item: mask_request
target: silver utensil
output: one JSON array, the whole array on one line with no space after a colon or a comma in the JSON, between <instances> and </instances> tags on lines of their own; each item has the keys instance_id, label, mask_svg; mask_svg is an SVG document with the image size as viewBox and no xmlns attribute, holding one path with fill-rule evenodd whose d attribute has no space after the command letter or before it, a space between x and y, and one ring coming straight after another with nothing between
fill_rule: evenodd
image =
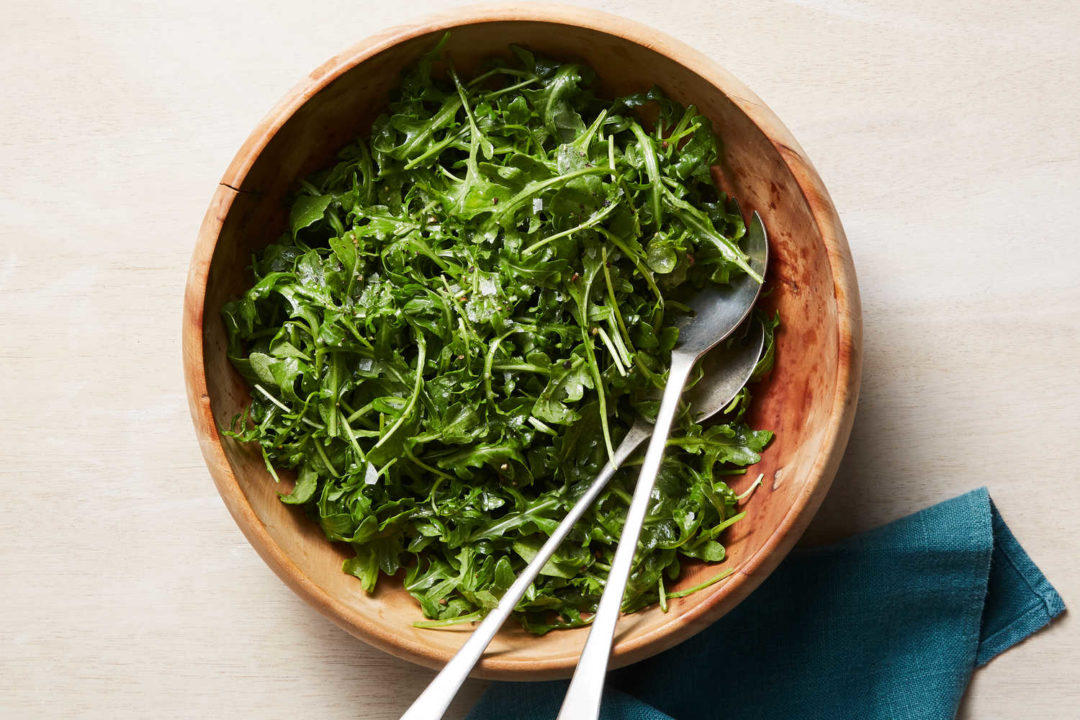
<instances>
[{"instance_id":1,"label":"silver utensil","mask_svg":"<svg viewBox=\"0 0 1080 720\"><path fill-rule=\"evenodd\" d=\"M666 443L684 386L695 363L709 350L730 335L748 315L760 293L761 283L744 274L726 288L706 287L688 303L696 314L681 324L679 339L672 353L668 380L622 533L586 643L566 695L557 720L595 720L599 715L604 682L620 608ZM768 257L767 235L760 218L755 212L747 229L745 246L753 269L764 278Z\"/></svg>"},{"instance_id":2,"label":"silver utensil","mask_svg":"<svg viewBox=\"0 0 1080 720\"><path fill-rule=\"evenodd\" d=\"M639 418L616 449L612 457L535 556L454 656L404 714L400 720L439 720L493 638L544 566L576 523L603 490L622 463L654 432L653 426ZM731 347L721 347L705 356L704 377L689 393L690 407L696 421L700 422L720 412L731 402L750 377L762 351L764 335L760 322L749 326L746 341ZM748 237L760 234L760 238L751 240L748 247L751 258L756 258L754 248L765 244L764 229L756 212L748 230ZM729 335L748 313L752 300L724 336ZM720 302L743 302L743 297L728 290L729 299ZM678 385L680 392L686 380L685 375ZM671 421L670 417L663 438L668 435ZM664 393L666 399L671 387L671 381ZM764 259L759 270L764 271Z\"/></svg>"}]
</instances>

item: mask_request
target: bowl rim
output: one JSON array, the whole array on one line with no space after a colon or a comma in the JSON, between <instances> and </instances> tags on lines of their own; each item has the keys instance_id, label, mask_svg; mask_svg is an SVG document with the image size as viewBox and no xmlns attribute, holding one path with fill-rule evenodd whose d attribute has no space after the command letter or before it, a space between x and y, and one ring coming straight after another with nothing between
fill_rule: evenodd
<instances>
[{"instance_id":1,"label":"bowl rim","mask_svg":"<svg viewBox=\"0 0 1080 720\"><path fill-rule=\"evenodd\" d=\"M652 50L687 68L724 93L774 146L802 192L827 251L836 302L838 358L834 393L825 428L822 448L810 468L798 495L771 536L727 582L716 586L706 599L661 626L618 642L612 650L611 668L621 667L666 650L702 630L748 596L791 550L818 509L834 478L850 434L861 380L861 312L859 294L849 247L836 210L821 179L794 137L777 117L749 88L699 51L649 26L609 13L570 6L526 3L470 6L429 14L370 36L323 63L287 93L256 126L228 166L214 194L199 231L186 283L182 335L182 354L189 407L202 452L220 496L246 538L275 573L305 601L349 633L386 652L424 666L440 668L452 655L387 631L333 597L307 577L274 541L243 493L226 456L212 412L205 374L203 318L209 267L222 226L253 165L274 135L310 98L346 72L386 49L416 37L468 25L504 22L540 22L574 26L614 36ZM570 676L578 655L573 652L541 660L488 655L472 675L494 679L546 679Z\"/></svg>"}]
</instances>

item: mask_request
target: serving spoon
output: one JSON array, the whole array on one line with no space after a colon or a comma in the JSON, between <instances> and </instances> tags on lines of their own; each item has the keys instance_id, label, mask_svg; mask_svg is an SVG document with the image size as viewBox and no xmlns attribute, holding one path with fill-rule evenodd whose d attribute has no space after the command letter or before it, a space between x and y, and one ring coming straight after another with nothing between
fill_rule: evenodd
<instances>
[{"instance_id":1,"label":"serving spoon","mask_svg":"<svg viewBox=\"0 0 1080 720\"><path fill-rule=\"evenodd\" d=\"M744 274L725 287L707 286L688 303L695 313L681 323L678 340L672 352L668 379L620 539L590 631L557 720L595 720L599 715L604 682L617 621L637 546L680 397L694 364L712 348L729 336L749 314L761 290L761 283ZM768 258L767 235L756 211L747 228L746 249L751 265L760 277L764 277Z\"/></svg>"},{"instance_id":2,"label":"serving spoon","mask_svg":"<svg viewBox=\"0 0 1080 720\"><path fill-rule=\"evenodd\" d=\"M649 479L643 467L604 594L585 649L598 646L600 637L607 638L600 668L595 703L597 711L615 623L609 632L598 634L594 631L619 566L619 552L630 546L630 562L643 524L644 512L635 529L629 525L644 484L650 487L644 494L647 502L682 390L695 361L704 354L703 378L689 392L690 409L696 423L707 420L728 406L751 376L763 349L764 332L760 322L750 322L744 342L704 353L731 335L748 316L760 290L760 283L744 275L724 289L708 288L697 295L690 303L697 315L680 329L680 339L672 355L672 365L655 426L638 417L603 468L534 557L459 650L408 709L400 720L436 720L442 718L454 697L494 637L552 555L620 467L645 440L653 436L645 461L656 455L655 466ZM746 248L753 268L763 277L767 260L767 239L762 221L755 211L748 226ZM629 574L629 561L616 590L615 621ZM569 692L559 720L589 716L568 714ZM688 342L691 349L703 345L706 334L712 339L686 361ZM583 653L575 681L588 659ZM628 530L633 530L633 542L627 544ZM597 666L595 658L588 667ZM601 654L594 649L592 658ZM580 702L592 702L584 696ZM676 371L676 357L681 358Z\"/></svg>"}]
</instances>

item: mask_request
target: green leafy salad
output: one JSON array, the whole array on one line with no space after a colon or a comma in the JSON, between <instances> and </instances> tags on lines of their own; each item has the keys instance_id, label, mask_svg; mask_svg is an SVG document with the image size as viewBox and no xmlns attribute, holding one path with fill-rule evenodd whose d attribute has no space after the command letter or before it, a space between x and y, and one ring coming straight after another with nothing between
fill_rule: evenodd
<instances>
[{"instance_id":1,"label":"green leafy salad","mask_svg":"<svg viewBox=\"0 0 1080 720\"><path fill-rule=\"evenodd\" d=\"M437 46L404 75L387 111L365 137L341 150L337 164L301 182L291 206L289 231L253 259L254 286L223 309L232 363L251 384L251 402L226 434L258 445L270 473L295 471L295 486L281 501L306 507L331 541L348 543L356 554L343 565L367 591L398 572L432 627L479 619L491 608L598 472L637 416L654 417L686 297L699 287L752 272L737 242L746 230L738 207L712 183L719 141L706 117L655 90L610 100L596 95L591 68L553 61L514 46L511 61L492 59L472 78L460 78ZM743 423L751 396L745 389L724 413L702 427L683 412L676 422L623 604L629 612L680 594L665 591L687 558L719 563L726 557L720 533L745 515L725 477L746 472L773 436ZM623 524L640 460L629 461L516 608L518 621L531 632L583 625L595 610ZM764 318L767 349L755 375L771 368L775 318Z\"/></svg>"}]
</instances>

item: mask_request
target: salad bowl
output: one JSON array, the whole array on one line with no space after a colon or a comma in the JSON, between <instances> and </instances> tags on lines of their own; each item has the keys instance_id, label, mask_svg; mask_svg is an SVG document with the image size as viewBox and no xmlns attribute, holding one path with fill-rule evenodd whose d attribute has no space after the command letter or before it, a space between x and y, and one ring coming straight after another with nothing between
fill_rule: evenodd
<instances>
[{"instance_id":1,"label":"salad bowl","mask_svg":"<svg viewBox=\"0 0 1080 720\"><path fill-rule=\"evenodd\" d=\"M404 70L448 31L446 50L461 73L515 43L556 58L581 60L595 69L601 91L613 97L659 86L675 100L701 109L723 140L720 163L712 170L717 184L763 218L772 244L764 305L781 313L774 370L756 389L750 424L777 434L758 465L731 485L741 493L762 473L764 483L746 502L747 517L724 536L731 577L697 593L671 601L666 613L653 606L620 619L611 664L619 667L670 648L715 621L748 596L793 547L818 508L837 470L853 422L861 368L861 318L855 273L839 217L819 176L789 131L752 92L706 56L650 28L611 15L580 9L545 5L466 7L385 31L330 59L291 90L254 130L231 163L215 191L199 233L187 281L183 323L183 356L188 399L200 446L220 495L245 536L282 580L312 606L353 635L396 656L431 667L443 665L467 639L470 625L436 630L413 627L422 613L399 581L383 581L372 595L340 569L349 549L335 546L302 510L278 501L290 481L274 484L258 451L221 433L248 400L248 387L230 363L220 308L244 290L252 253L278 237L288 220L286 198L299 179L331 162L340 148L369 129ZM572 671L589 629L560 630L536 637L510 623L498 635L475 673L481 677L522 680L567 677ZM695 586L717 572L715 566L687 564L672 591Z\"/></svg>"}]
</instances>

